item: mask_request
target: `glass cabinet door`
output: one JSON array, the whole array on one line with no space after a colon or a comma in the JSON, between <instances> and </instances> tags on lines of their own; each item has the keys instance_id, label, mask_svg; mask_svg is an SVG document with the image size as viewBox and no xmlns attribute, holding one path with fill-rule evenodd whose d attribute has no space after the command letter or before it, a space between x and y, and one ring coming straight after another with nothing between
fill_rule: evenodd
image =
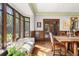
<instances>
[{"instance_id":1,"label":"glass cabinet door","mask_svg":"<svg viewBox=\"0 0 79 59\"><path fill-rule=\"evenodd\" d=\"M52 34L54 35L58 35L59 27L59 23L58 25L57 21L54 21L52 24L52 28L51 26L52 30Z\"/></svg>"},{"instance_id":2,"label":"glass cabinet door","mask_svg":"<svg viewBox=\"0 0 79 59\"><path fill-rule=\"evenodd\" d=\"M45 19L44 22L44 29L45 35L45 39L49 39L50 38L49 33L50 32L52 32L53 35L58 35L59 33L59 19Z\"/></svg>"},{"instance_id":3,"label":"glass cabinet door","mask_svg":"<svg viewBox=\"0 0 79 59\"><path fill-rule=\"evenodd\" d=\"M45 34L45 39L49 39L49 35L50 27L49 23L45 23L44 27L46 28L44 28Z\"/></svg>"},{"instance_id":4,"label":"glass cabinet door","mask_svg":"<svg viewBox=\"0 0 79 59\"><path fill-rule=\"evenodd\" d=\"M49 32L50 28L49 30L49 24L45 24L45 32Z\"/></svg>"}]
</instances>

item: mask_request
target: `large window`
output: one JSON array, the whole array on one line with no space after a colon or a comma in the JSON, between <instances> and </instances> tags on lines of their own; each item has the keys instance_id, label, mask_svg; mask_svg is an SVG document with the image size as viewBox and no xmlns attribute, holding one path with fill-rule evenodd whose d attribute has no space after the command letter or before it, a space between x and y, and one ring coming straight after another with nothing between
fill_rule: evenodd
<instances>
[{"instance_id":1,"label":"large window","mask_svg":"<svg viewBox=\"0 0 79 59\"><path fill-rule=\"evenodd\" d=\"M2 36L2 4L0 4L0 49L2 45L1 46Z\"/></svg>"},{"instance_id":2,"label":"large window","mask_svg":"<svg viewBox=\"0 0 79 59\"><path fill-rule=\"evenodd\" d=\"M21 33L21 38L23 38L23 28L24 30L23 26L23 22L24 18L25 17L21 16L21 27L20 25L21 29L20 31Z\"/></svg>"},{"instance_id":3,"label":"large window","mask_svg":"<svg viewBox=\"0 0 79 59\"><path fill-rule=\"evenodd\" d=\"M25 37L29 37L30 35L30 18L26 17L25 20L25 24L24 25L25 33L24 31L25 35L24 33Z\"/></svg>"},{"instance_id":4,"label":"large window","mask_svg":"<svg viewBox=\"0 0 79 59\"><path fill-rule=\"evenodd\" d=\"M13 9L11 7L7 6L7 41L11 41L13 38Z\"/></svg>"},{"instance_id":5,"label":"large window","mask_svg":"<svg viewBox=\"0 0 79 59\"><path fill-rule=\"evenodd\" d=\"M16 12L16 38L17 40L20 36L20 20L19 13Z\"/></svg>"},{"instance_id":6,"label":"large window","mask_svg":"<svg viewBox=\"0 0 79 59\"><path fill-rule=\"evenodd\" d=\"M7 4L6 3L2 4L0 2L0 49L1 47L6 48L4 47L8 45L5 44L10 41L16 41L16 39L17 39L24 36L25 37L29 37L30 35L30 18L29 17L25 17L22 15L17 11L13 8ZM6 36L7 34L7 38ZM2 5L3 5L3 6L2 7ZM3 30L2 31L2 29L3 29ZM2 34L2 32L3 32L3 33Z\"/></svg>"}]
</instances>

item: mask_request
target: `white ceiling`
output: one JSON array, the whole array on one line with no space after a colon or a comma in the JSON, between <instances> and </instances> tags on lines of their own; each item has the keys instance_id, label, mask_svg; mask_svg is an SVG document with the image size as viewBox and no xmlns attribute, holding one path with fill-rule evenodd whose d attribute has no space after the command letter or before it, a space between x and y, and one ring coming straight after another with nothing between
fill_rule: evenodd
<instances>
[{"instance_id":1,"label":"white ceiling","mask_svg":"<svg viewBox=\"0 0 79 59\"><path fill-rule=\"evenodd\" d=\"M35 4L38 12L79 12L79 3L37 3Z\"/></svg>"},{"instance_id":2,"label":"white ceiling","mask_svg":"<svg viewBox=\"0 0 79 59\"><path fill-rule=\"evenodd\" d=\"M29 15L33 15L33 13L28 3L9 3L9 5L10 5L18 11L23 15L25 16Z\"/></svg>"},{"instance_id":3,"label":"white ceiling","mask_svg":"<svg viewBox=\"0 0 79 59\"><path fill-rule=\"evenodd\" d=\"M79 12L79 3L32 3L31 7L32 5L33 7L32 9L28 3L9 3L12 7L19 11L19 12L25 16L29 15L33 15L33 8L35 13L39 13L44 12L44 13L49 12L47 13L58 12Z\"/></svg>"}]
</instances>

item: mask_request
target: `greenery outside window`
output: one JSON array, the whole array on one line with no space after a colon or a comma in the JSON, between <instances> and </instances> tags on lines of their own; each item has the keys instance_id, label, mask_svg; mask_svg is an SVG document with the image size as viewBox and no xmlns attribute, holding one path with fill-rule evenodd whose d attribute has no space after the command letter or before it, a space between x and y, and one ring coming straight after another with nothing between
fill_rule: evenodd
<instances>
[{"instance_id":1,"label":"greenery outside window","mask_svg":"<svg viewBox=\"0 0 79 59\"><path fill-rule=\"evenodd\" d=\"M2 39L2 4L0 4L0 49L2 46L2 41L1 43Z\"/></svg>"},{"instance_id":2,"label":"greenery outside window","mask_svg":"<svg viewBox=\"0 0 79 59\"><path fill-rule=\"evenodd\" d=\"M19 13L16 12L16 38L17 40L20 36L20 22Z\"/></svg>"},{"instance_id":3,"label":"greenery outside window","mask_svg":"<svg viewBox=\"0 0 79 59\"><path fill-rule=\"evenodd\" d=\"M24 29L23 25L23 21L24 19L22 15L21 17L21 29L20 30L21 34L21 38L23 38L23 29Z\"/></svg>"},{"instance_id":4,"label":"greenery outside window","mask_svg":"<svg viewBox=\"0 0 79 59\"><path fill-rule=\"evenodd\" d=\"M11 7L7 6L7 42L11 41L12 39L13 41L13 9Z\"/></svg>"},{"instance_id":5,"label":"greenery outside window","mask_svg":"<svg viewBox=\"0 0 79 59\"><path fill-rule=\"evenodd\" d=\"M29 37L30 35L30 18L26 17L25 20L25 26L24 24L25 28L25 37Z\"/></svg>"}]
</instances>

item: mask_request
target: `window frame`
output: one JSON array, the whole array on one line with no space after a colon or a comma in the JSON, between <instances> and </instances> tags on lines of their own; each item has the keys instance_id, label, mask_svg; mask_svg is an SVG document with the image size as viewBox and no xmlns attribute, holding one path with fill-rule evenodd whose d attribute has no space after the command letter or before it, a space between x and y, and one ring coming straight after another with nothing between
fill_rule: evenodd
<instances>
[{"instance_id":1,"label":"window frame","mask_svg":"<svg viewBox=\"0 0 79 59\"><path fill-rule=\"evenodd\" d=\"M19 17L16 17L15 20L18 19L19 23L19 37L15 39L18 40L20 37L20 15L18 11L16 11L15 14L18 13Z\"/></svg>"},{"instance_id":2,"label":"window frame","mask_svg":"<svg viewBox=\"0 0 79 59\"><path fill-rule=\"evenodd\" d=\"M23 28L22 30L20 29L20 34L21 34L20 37L24 37L23 33L24 34L24 16L23 15L20 15L20 23L21 25L20 28ZM21 31L23 31L22 33ZM23 22L21 23L21 22ZM23 24L22 23L23 23ZM21 27L22 26L22 27ZM22 36L21 35L22 35Z\"/></svg>"},{"instance_id":3,"label":"window frame","mask_svg":"<svg viewBox=\"0 0 79 59\"><path fill-rule=\"evenodd\" d=\"M11 6L7 4L6 7L6 12L8 17L8 15L12 16L13 20L12 18L13 24L12 23L13 27L13 31L14 31L14 14L15 13L11 14L7 12L7 7L11 8L13 13L14 11L12 10L14 10ZM12 34L12 42L13 40L13 33ZM7 24L6 25L7 27ZM7 29L6 30L7 32ZM7 40L8 42L8 39Z\"/></svg>"},{"instance_id":4,"label":"window frame","mask_svg":"<svg viewBox=\"0 0 79 59\"><path fill-rule=\"evenodd\" d=\"M25 18L24 20L23 29L24 27L23 32L24 30L23 34L24 36L22 37L26 37L25 34L25 22L29 22L29 38L30 36L30 17L24 17L29 19L29 21L25 21ZM27 35L27 37L28 37L28 36Z\"/></svg>"},{"instance_id":5,"label":"window frame","mask_svg":"<svg viewBox=\"0 0 79 59\"><path fill-rule=\"evenodd\" d=\"M16 15L16 11L19 15L19 18L18 17L19 21L19 36L18 40L21 36L20 32L21 33L20 29L21 27L20 28L21 22L22 21L23 21L23 35L24 33L24 25L25 21L24 23L26 16L24 16L18 12L15 8L11 7L8 3L1 3L2 5L2 9L0 9L1 12L2 10L2 40L1 45L2 43L2 49L5 49L7 46L7 14L11 15L12 16L13 16L13 37L12 42L13 42L17 40L16 37L16 17L17 19ZM7 6L9 6L13 11L13 15L12 15L7 12ZM30 35L30 17L26 17L29 18L29 37ZM21 17L20 16L22 16L23 20L21 20ZM24 35L23 36L24 38Z\"/></svg>"}]
</instances>

